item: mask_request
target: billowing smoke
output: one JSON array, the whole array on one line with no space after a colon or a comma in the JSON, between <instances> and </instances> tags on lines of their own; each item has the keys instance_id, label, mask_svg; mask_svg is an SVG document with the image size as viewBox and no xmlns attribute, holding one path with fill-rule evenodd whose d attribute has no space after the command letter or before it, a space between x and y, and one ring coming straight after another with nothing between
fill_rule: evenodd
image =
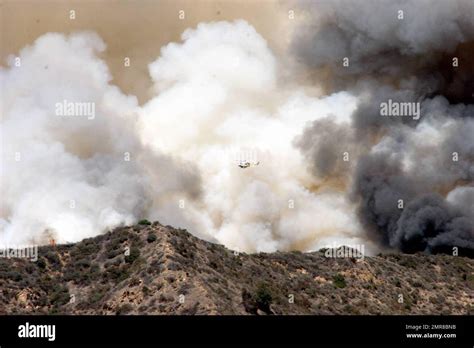
<instances>
[{"instance_id":1,"label":"billowing smoke","mask_svg":"<svg viewBox=\"0 0 474 348\"><path fill-rule=\"evenodd\" d=\"M474 4L471 0L445 1L337 1L302 2L301 7L308 16L296 33L293 45L301 69L312 75L314 81L323 85L327 91L343 90L357 96L359 101L350 125L335 127L331 120L316 122L305 130L299 143L316 176L335 175L350 168L351 198L358 205L358 215L366 233L371 239L406 252L452 252L455 246L461 254L473 254L474 246L473 186L474 168L474 62ZM382 105L389 102L398 105L419 104L419 111L393 117L382 115ZM343 166L342 152L350 153L352 164ZM333 161L335 154L339 154L338 162Z\"/></svg>"},{"instance_id":2,"label":"billowing smoke","mask_svg":"<svg viewBox=\"0 0 474 348\"><path fill-rule=\"evenodd\" d=\"M58 242L71 242L146 218L186 229L198 236L241 251L313 250L331 243L354 245L364 243L369 251L379 248L396 248L405 252L449 252L456 246L462 255L474 251L474 136L474 52L474 5L471 0L445 1L338 1L297 2L292 41L285 57L275 55L255 29L245 21L203 23L182 33L181 42L164 45L158 58L149 64L154 94L144 105L114 86L107 64L101 59L106 44L94 33L45 34L20 52L18 60L10 56L9 67L0 71L2 91L2 187L0 244L47 243L52 237ZM69 102L94 107L83 115L57 112L68 108ZM408 109L406 116L384 116L381 111L384 102L390 113L392 105Z\"/></svg>"},{"instance_id":3,"label":"billowing smoke","mask_svg":"<svg viewBox=\"0 0 474 348\"><path fill-rule=\"evenodd\" d=\"M106 65L95 55L105 49L105 45L95 34L84 33L67 36L56 34L47 34L38 39L33 46L23 49L18 60L11 60L9 69L1 70L2 96L2 171L1 175L2 209L2 232L0 236L1 244L28 242L44 243L54 238L59 242L75 241L94 235L111 227L135 222L137 217L144 216L153 203L152 194L170 195L178 190L191 197L199 196L200 184L199 174L190 165L177 164L171 157L149 151L141 143L135 134L137 106L136 98L124 95L115 87L109 84L111 78ZM78 115L57 114L57 103L79 102L93 104L93 113ZM125 161L129 155L132 161Z\"/></svg>"},{"instance_id":4,"label":"billowing smoke","mask_svg":"<svg viewBox=\"0 0 474 348\"><path fill-rule=\"evenodd\" d=\"M308 250L330 243L363 243L353 206L346 196L344 188L324 185L306 171L305 159L292 142L309 121L333 115L343 124L355 108L356 99L343 92L318 99L306 95L303 89L284 88L278 84L279 63L261 36L244 21L201 24L196 29L184 31L181 44L172 43L164 47L159 58L150 64L150 73L155 85L155 96L141 108L134 97L125 95L113 85L106 65L98 56L106 47L97 35L89 33L44 35L20 52L20 67L12 56L8 68L0 71L4 92L2 114L2 228L0 239L2 244L35 242L44 243L53 238L60 243L76 241L145 218L184 228L199 236L243 251ZM58 115L57 103L94 103L94 115ZM245 162L252 163L248 169L238 167Z\"/></svg>"}]
</instances>

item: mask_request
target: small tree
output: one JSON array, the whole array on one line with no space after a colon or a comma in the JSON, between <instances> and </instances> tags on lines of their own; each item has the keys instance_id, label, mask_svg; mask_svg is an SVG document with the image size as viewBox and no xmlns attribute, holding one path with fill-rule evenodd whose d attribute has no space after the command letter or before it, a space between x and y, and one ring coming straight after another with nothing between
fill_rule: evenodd
<instances>
[{"instance_id":1,"label":"small tree","mask_svg":"<svg viewBox=\"0 0 474 348\"><path fill-rule=\"evenodd\" d=\"M267 286L263 283L260 283L255 294L255 300L258 307L258 308L267 313L271 313L270 306L271 304L273 299L270 291Z\"/></svg>"},{"instance_id":2,"label":"small tree","mask_svg":"<svg viewBox=\"0 0 474 348\"><path fill-rule=\"evenodd\" d=\"M334 285L338 288L343 288L347 286L344 276L340 274L336 274L333 278Z\"/></svg>"}]
</instances>

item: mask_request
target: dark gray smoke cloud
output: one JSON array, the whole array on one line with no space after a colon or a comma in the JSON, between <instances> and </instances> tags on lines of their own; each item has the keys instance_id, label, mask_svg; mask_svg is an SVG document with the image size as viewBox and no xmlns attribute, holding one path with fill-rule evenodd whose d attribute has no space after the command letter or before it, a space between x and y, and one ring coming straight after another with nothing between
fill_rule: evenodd
<instances>
[{"instance_id":1,"label":"dark gray smoke cloud","mask_svg":"<svg viewBox=\"0 0 474 348\"><path fill-rule=\"evenodd\" d=\"M370 75L387 82L411 77L415 70L419 78L438 81L447 70L432 71L432 67L442 62L445 55L455 53L460 43L468 43L474 39L474 23L472 19L474 12L474 2L467 0L446 1L442 0L375 0L359 1L349 0L319 1L300 1L301 7L310 18L296 32L293 46L301 62L312 69L316 68L329 67L333 75L339 78L331 83L338 87L350 76L366 77ZM346 57L350 59L349 67L343 67L342 60ZM471 56L465 53L464 58Z\"/></svg>"},{"instance_id":2,"label":"dark gray smoke cloud","mask_svg":"<svg viewBox=\"0 0 474 348\"><path fill-rule=\"evenodd\" d=\"M365 155L359 159L355 173L353 192L355 199L359 200L359 205L358 212L363 224L368 228L369 235L377 239L385 244L391 244L390 242L397 229L397 224L402 212L398 205L399 200L409 201L416 196L417 186L415 182L401 171L400 166L400 160L395 158L390 158L385 154Z\"/></svg>"},{"instance_id":3,"label":"dark gray smoke cloud","mask_svg":"<svg viewBox=\"0 0 474 348\"><path fill-rule=\"evenodd\" d=\"M350 168L349 164L344 162L343 154L349 149L354 149L354 136L349 125L345 124L339 124L330 119L320 119L313 122L304 132L302 136L296 139L295 145L300 147L311 167L311 171L317 176L323 177L332 176L345 176Z\"/></svg>"},{"instance_id":4,"label":"dark gray smoke cloud","mask_svg":"<svg viewBox=\"0 0 474 348\"><path fill-rule=\"evenodd\" d=\"M358 204L358 215L370 238L384 245L410 253L421 251L433 253L443 252L452 253L455 246L461 255L474 255L474 93L474 0L442 1L384 0L353 1L347 0L299 2L308 18L295 33L292 45L300 66L319 81L317 76L329 76L321 83L329 91L347 91L358 96L358 106L351 116L351 124L336 125L330 118L319 120L308 126L296 143L306 158L311 161L311 171L316 177L348 175L351 187L351 199ZM381 115L381 104L390 100L397 103L420 103L420 117L385 117ZM343 167L337 157L344 151L351 153L351 165ZM349 58L349 67L342 66L344 57ZM458 66L453 66L453 58L458 58Z\"/></svg>"},{"instance_id":5,"label":"dark gray smoke cloud","mask_svg":"<svg viewBox=\"0 0 474 348\"><path fill-rule=\"evenodd\" d=\"M418 197L409 204L403 212L397 222L397 229L391 238L390 245L399 247L403 252L415 252L420 250L432 252L446 252L451 253L454 246L460 249L462 254L469 254L473 257L474 243L472 233L474 226L473 220L463 215L452 206L448 204L444 198L438 194L429 194L424 196Z\"/></svg>"}]
</instances>

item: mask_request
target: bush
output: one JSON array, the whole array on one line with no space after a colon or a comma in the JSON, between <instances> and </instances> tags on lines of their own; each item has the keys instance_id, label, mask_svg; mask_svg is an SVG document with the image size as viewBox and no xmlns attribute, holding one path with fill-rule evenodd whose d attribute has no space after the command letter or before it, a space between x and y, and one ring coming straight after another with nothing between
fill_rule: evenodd
<instances>
[{"instance_id":1,"label":"bush","mask_svg":"<svg viewBox=\"0 0 474 348\"><path fill-rule=\"evenodd\" d=\"M151 225L151 222L146 219L143 219L139 221L138 224L141 225Z\"/></svg>"},{"instance_id":2,"label":"bush","mask_svg":"<svg viewBox=\"0 0 474 348\"><path fill-rule=\"evenodd\" d=\"M466 279L464 279L468 282L473 283L474 286L474 275L472 274L468 274L470 275L466 275Z\"/></svg>"},{"instance_id":3,"label":"bush","mask_svg":"<svg viewBox=\"0 0 474 348\"><path fill-rule=\"evenodd\" d=\"M164 269L163 263L162 262L158 260L153 260L155 261L152 261L147 270L147 273L152 275L161 273Z\"/></svg>"},{"instance_id":4,"label":"bush","mask_svg":"<svg viewBox=\"0 0 474 348\"><path fill-rule=\"evenodd\" d=\"M151 234L148 234L147 238L147 242L150 243L154 242L155 240L156 242L157 236L153 233L149 233Z\"/></svg>"},{"instance_id":5,"label":"bush","mask_svg":"<svg viewBox=\"0 0 474 348\"><path fill-rule=\"evenodd\" d=\"M36 268L33 263L29 263L25 265L25 269L24 267L26 273L31 274L36 274L37 269Z\"/></svg>"},{"instance_id":6,"label":"bush","mask_svg":"<svg viewBox=\"0 0 474 348\"><path fill-rule=\"evenodd\" d=\"M90 268L91 264L92 263L88 260L86 259L79 259L74 262L74 267L77 268L84 269L86 268Z\"/></svg>"},{"instance_id":7,"label":"bush","mask_svg":"<svg viewBox=\"0 0 474 348\"><path fill-rule=\"evenodd\" d=\"M104 281L108 281L110 280L115 282L118 283L128 278L129 276L129 271L127 266L112 266L108 268L106 272L104 272L102 276Z\"/></svg>"},{"instance_id":8,"label":"bush","mask_svg":"<svg viewBox=\"0 0 474 348\"><path fill-rule=\"evenodd\" d=\"M38 280L38 285L40 288L42 290L47 293L54 291L54 288L56 284L52 278L47 275L45 275Z\"/></svg>"},{"instance_id":9,"label":"bush","mask_svg":"<svg viewBox=\"0 0 474 348\"><path fill-rule=\"evenodd\" d=\"M49 250L45 256L47 260L48 260L51 265L56 266L60 266L60 259L56 252L50 251Z\"/></svg>"},{"instance_id":10,"label":"bush","mask_svg":"<svg viewBox=\"0 0 474 348\"><path fill-rule=\"evenodd\" d=\"M415 269L417 268L417 264L414 258L412 258L407 256L407 257L399 262L399 264L405 267Z\"/></svg>"},{"instance_id":11,"label":"bush","mask_svg":"<svg viewBox=\"0 0 474 348\"><path fill-rule=\"evenodd\" d=\"M109 250L106 254L106 256L108 259L112 259L121 254L122 254L122 250L116 249L111 249L113 250Z\"/></svg>"},{"instance_id":12,"label":"bush","mask_svg":"<svg viewBox=\"0 0 474 348\"><path fill-rule=\"evenodd\" d=\"M335 286L335 287L340 288L345 288L347 284L346 283L344 276L340 274L336 274L333 278L333 282Z\"/></svg>"},{"instance_id":13,"label":"bush","mask_svg":"<svg viewBox=\"0 0 474 348\"><path fill-rule=\"evenodd\" d=\"M100 251L100 245L96 243L93 239L87 239L77 244L71 251L71 256L78 259L83 258L94 256Z\"/></svg>"},{"instance_id":14,"label":"bush","mask_svg":"<svg viewBox=\"0 0 474 348\"><path fill-rule=\"evenodd\" d=\"M132 263L140 256L140 251L138 248L134 247L132 247L129 255L125 257L125 260L126 262L131 264Z\"/></svg>"},{"instance_id":15,"label":"bush","mask_svg":"<svg viewBox=\"0 0 474 348\"><path fill-rule=\"evenodd\" d=\"M271 312L270 308L270 304L271 304L273 299L270 291L266 285L262 283L257 287L257 289L255 295L255 301L257 305L257 307L265 312L269 313Z\"/></svg>"},{"instance_id":16,"label":"bush","mask_svg":"<svg viewBox=\"0 0 474 348\"><path fill-rule=\"evenodd\" d=\"M8 271L7 273L7 277L5 278L8 278L13 281L16 282L20 281L22 278L22 276L19 272L15 271Z\"/></svg>"},{"instance_id":17,"label":"bush","mask_svg":"<svg viewBox=\"0 0 474 348\"><path fill-rule=\"evenodd\" d=\"M66 304L70 301L70 297L69 292L67 287L61 286L58 288L56 288L50 297L50 303L54 305L55 307L59 307Z\"/></svg>"},{"instance_id":18,"label":"bush","mask_svg":"<svg viewBox=\"0 0 474 348\"><path fill-rule=\"evenodd\" d=\"M36 265L39 267L37 268L44 269L46 268L46 263L44 259L43 258L39 258L36 263Z\"/></svg>"},{"instance_id":19,"label":"bush","mask_svg":"<svg viewBox=\"0 0 474 348\"><path fill-rule=\"evenodd\" d=\"M97 287L92 290L89 297L88 302L93 305L96 304L103 299L109 290L110 289L108 285L98 285Z\"/></svg>"}]
</instances>

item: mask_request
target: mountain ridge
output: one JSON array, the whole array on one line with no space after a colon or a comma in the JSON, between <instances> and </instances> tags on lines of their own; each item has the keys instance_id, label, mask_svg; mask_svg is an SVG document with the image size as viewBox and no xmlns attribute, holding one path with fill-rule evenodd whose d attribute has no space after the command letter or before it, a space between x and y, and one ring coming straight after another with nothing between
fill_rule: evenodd
<instances>
[{"instance_id":1,"label":"mountain ridge","mask_svg":"<svg viewBox=\"0 0 474 348\"><path fill-rule=\"evenodd\" d=\"M40 247L38 261L34 262L24 259L0 259L0 314L158 314L209 315L332 314L474 314L474 260L460 256L413 254L389 254L358 258L327 258L324 250L309 253L287 252L248 254L231 251L223 246L201 240L184 230L145 221L137 225L117 228L102 235L73 244Z\"/></svg>"}]
</instances>

